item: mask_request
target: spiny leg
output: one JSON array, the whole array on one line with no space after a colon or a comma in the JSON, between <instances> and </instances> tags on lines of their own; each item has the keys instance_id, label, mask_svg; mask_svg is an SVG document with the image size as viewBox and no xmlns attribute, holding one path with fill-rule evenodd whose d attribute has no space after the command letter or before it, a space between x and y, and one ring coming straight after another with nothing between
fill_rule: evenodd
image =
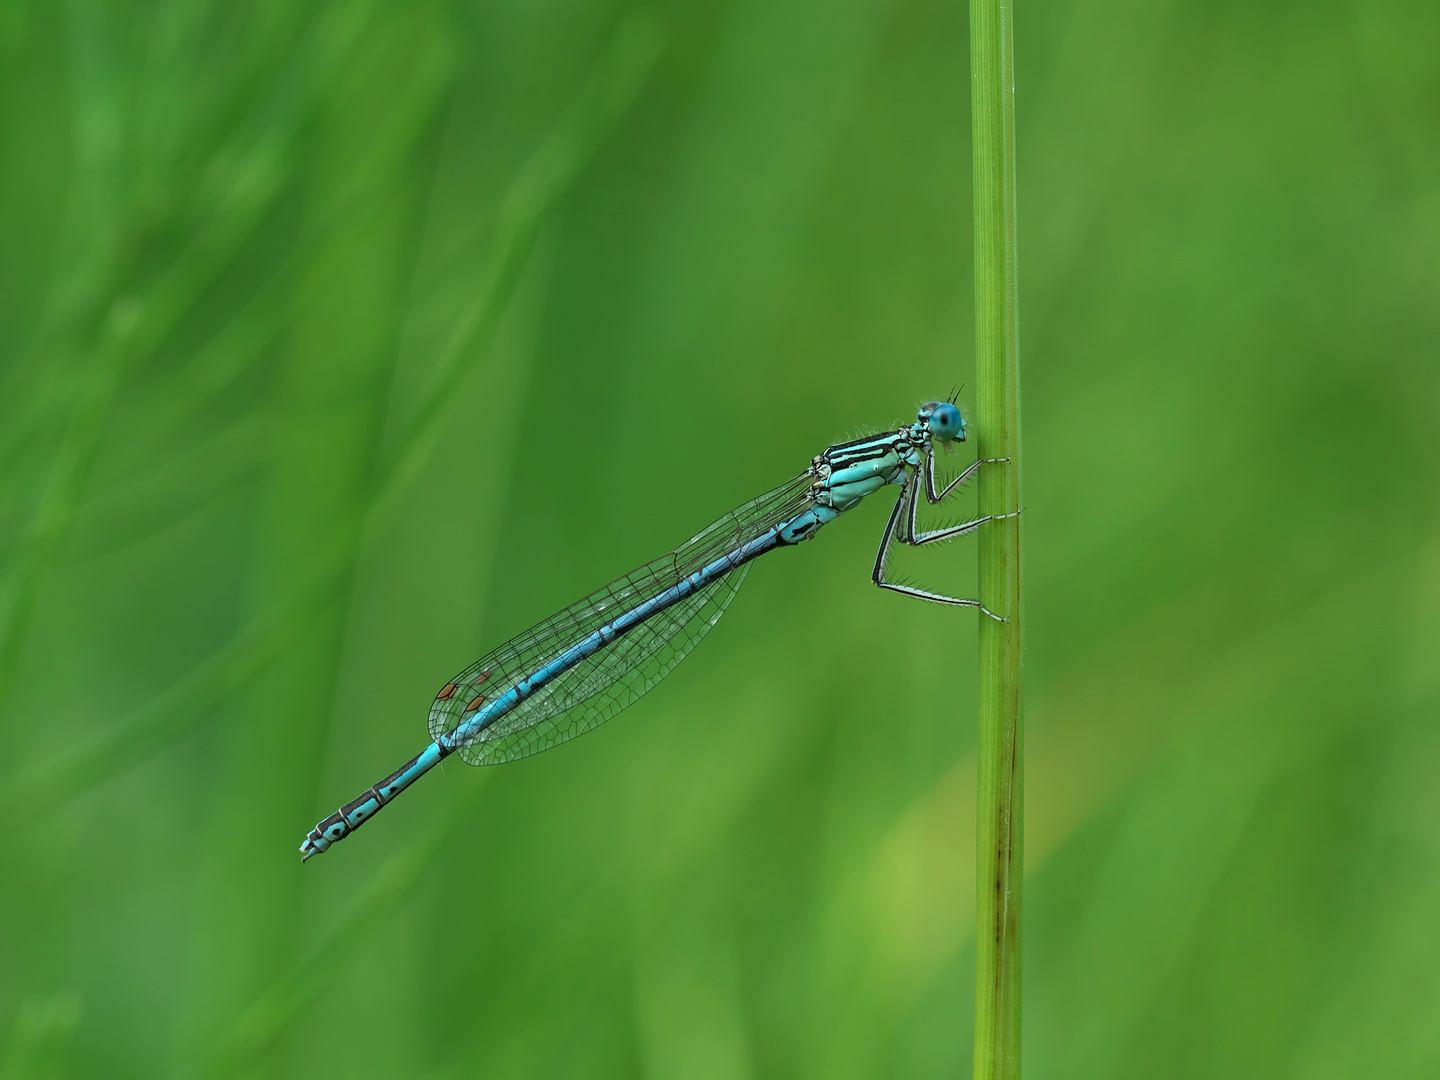
<instances>
[{"instance_id":1,"label":"spiny leg","mask_svg":"<svg viewBox=\"0 0 1440 1080\"><path fill-rule=\"evenodd\" d=\"M878 587L928 601L955 606L976 608L994 620L1004 622L1003 618L989 611L979 600L955 598L906 585L885 581L886 568L891 545L895 537L897 529L908 516L911 520L911 529L913 533L913 505L917 498L919 478L916 474L906 482L891 514L884 531L872 574L872 581ZM974 528L990 517L968 524L968 528Z\"/></svg>"},{"instance_id":2,"label":"spiny leg","mask_svg":"<svg viewBox=\"0 0 1440 1080\"><path fill-rule=\"evenodd\" d=\"M1019 510L1003 515L988 515L953 526L916 533L916 500L910 507L906 527L899 539L904 543L917 547L933 542L951 539L970 533L986 522L992 521L1005 520L1019 515Z\"/></svg>"},{"instance_id":3,"label":"spiny leg","mask_svg":"<svg viewBox=\"0 0 1440 1080\"><path fill-rule=\"evenodd\" d=\"M925 487L927 500L933 505L943 500L952 490L972 477L982 465L1007 462L1009 458L987 459L980 459L971 464L958 476L947 484L945 488L937 494L935 484L935 458L933 445L926 448L925 477Z\"/></svg>"}]
</instances>

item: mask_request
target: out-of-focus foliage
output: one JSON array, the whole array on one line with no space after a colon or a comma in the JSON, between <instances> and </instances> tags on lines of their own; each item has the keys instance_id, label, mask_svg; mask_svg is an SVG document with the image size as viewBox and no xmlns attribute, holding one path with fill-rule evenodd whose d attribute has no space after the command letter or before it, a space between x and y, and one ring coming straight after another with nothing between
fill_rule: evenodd
<instances>
[{"instance_id":1,"label":"out-of-focus foliage","mask_svg":"<svg viewBox=\"0 0 1440 1080\"><path fill-rule=\"evenodd\" d=\"M514 767L433 775L358 835L301 870L296 845L315 820L421 748L429 697L484 648L679 541L844 437L894 422L968 378L971 333L965 7L937 0L740 0L648 6L450 0L2 0L0 31L0 1077L951 1077L968 1072L972 969L974 616L879 594L866 579L886 506L866 505L804 548L762 560L722 626L662 687L598 733ZM1020 6L1018 29L1029 693L1025 1059L1032 1078L1434 1077L1440 1069L1440 31L1436 4L1053 0ZM911 554L902 572L956 590L974 586L971 547Z\"/></svg>"}]
</instances>

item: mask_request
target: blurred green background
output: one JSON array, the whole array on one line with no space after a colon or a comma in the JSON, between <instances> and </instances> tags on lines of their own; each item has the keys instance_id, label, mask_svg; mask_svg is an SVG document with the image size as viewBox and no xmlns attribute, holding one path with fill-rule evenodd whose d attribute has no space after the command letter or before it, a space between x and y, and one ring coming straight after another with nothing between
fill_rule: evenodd
<instances>
[{"instance_id":1,"label":"blurred green background","mask_svg":"<svg viewBox=\"0 0 1440 1080\"><path fill-rule=\"evenodd\" d=\"M653 5L472 0L2 0L0 11L0 1077L950 1077L968 1075L973 1021L974 616L881 595L866 579L887 506L866 505L805 547L760 561L726 620L666 684L598 733L526 762L487 771L448 764L356 837L302 869L296 847L313 822L421 749L435 689L484 650L798 471L824 445L912 417L915 404L973 380L966 9L952 0L735 0ZM1025 1071L1031 1078L1440 1076L1440 10L1434 3L1045 0L1018 8L1028 661ZM905 575L966 593L974 587L973 545L905 554Z\"/></svg>"}]
</instances>

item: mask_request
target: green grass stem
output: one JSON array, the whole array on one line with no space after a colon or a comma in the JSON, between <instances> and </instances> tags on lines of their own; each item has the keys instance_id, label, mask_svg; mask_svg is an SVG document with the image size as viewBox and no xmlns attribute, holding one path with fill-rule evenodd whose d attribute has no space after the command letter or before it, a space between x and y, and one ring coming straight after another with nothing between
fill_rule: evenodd
<instances>
[{"instance_id":1,"label":"green grass stem","mask_svg":"<svg viewBox=\"0 0 1440 1080\"><path fill-rule=\"evenodd\" d=\"M982 526L979 541L980 597L1004 622L981 617L979 637L979 725L977 844L977 979L974 1077L978 1080L1012 1080L1020 1075L1021 963L1021 899L1023 844L1023 722L1022 718L1020 516ZM970 10L971 55L978 452L981 457L1009 459L981 472L978 494L980 514L1011 515L1020 508L1020 453L1016 270L1015 133L1012 5L1009 0L973 0Z\"/></svg>"}]
</instances>

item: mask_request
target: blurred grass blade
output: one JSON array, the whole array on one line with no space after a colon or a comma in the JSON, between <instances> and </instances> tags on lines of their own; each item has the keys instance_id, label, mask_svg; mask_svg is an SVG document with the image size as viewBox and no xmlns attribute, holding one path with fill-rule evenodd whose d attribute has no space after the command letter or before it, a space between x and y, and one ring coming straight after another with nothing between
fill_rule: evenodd
<instances>
[{"instance_id":1,"label":"blurred grass blade","mask_svg":"<svg viewBox=\"0 0 1440 1080\"><path fill-rule=\"evenodd\" d=\"M82 1015L82 1000L72 990L57 993L31 995L22 1002L15 1016L4 1058L0 1063L0 1080L46 1080L60 1075L54 1055L69 1039Z\"/></svg>"},{"instance_id":2,"label":"blurred grass blade","mask_svg":"<svg viewBox=\"0 0 1440 1080\"><path fill-rule=\"evenodd\" d=\"M235 485L258 474L270 458L270 414L257 411L204 441L163 460L156 469L128 484L81 503L77 510L71 552L74 557L94 557L146 539L180 522Z\"/></svg>"},{"instance_id":3,"label":"blurred grass blade","mask_svg":"<svg viewBox=\"0 0 1440 1080\"><path fill-rule=\"evenodd\" d=\"M483 360L534 247L541 225L633 100L664 44L663 31L651 17L634 12L620 24L608 49L564 115L522 167L501 198L489 259L481 281L450 335L415 414L375 498L367 524L372 528L384 527L454 416L465 381Z\"/></svg>"},{"instance_id":4,"label":"blurred grass blade","mask_svg":"<svg viewBox=\"0 0 1440 1080\"><path fill-rule=\"evenodd\" d=\"M276 108L266 99L256 129L220 145L201 171L202 205L186 208L194 224L180 253L147 284L127 291L111 267L94 267L77 282L66 282L67 289L93 281L117 294L108 304L97 343L79 381L75 403L19 555L0 594L0 706L8 694L33 612L60 544L67 533L97 451L114 395L125 370L145 357L167 337L190 307L231 261L280 190L293 165L293 143L318 95L302 88L300 107ZM94 59L76 78L90 89L91 100L77 107L77 125L93 140L96 112L109 116L115 101L105 100L109 83L86 73L92 67L103 71L104 61ZM88 41L104 33L90 17L78 17L78 40ZM141 223L122 220L114 223L114 236L130 239ZM95 48L77 48L78 56L92 56ZM105 160L113 170L113 152Z\"/></svg>"},{"instance_id":5,"label":"blurred grass blade","mask_svg":"<svg viewBox=\"0 0 1440 1080\"><path fill-rule=\"evenodd\" d=\"M0 705L9 690L38 595L60 544L68 530L80 494L92 464L120 375L125 353L136 326L138 313L132 305L120 302L110 309L99 345L86 376L20 553L0 598Z\"/></svg>"},{"instance_id":6,"label":"blurred grass blade","mask_svg":"<svg viewBox=\"0 0 1440 1080\"><path fill-rule=\"evenodd\" d=\"M247 1072L283 1036L318 995L332 983L342 968L368 943L372 935L415 893L436 853L454 841L467 811L486 787L487 772L476 782L463 787L448 812L431 826L421 838L391 856L337 917L327 920L325 930L316 936L312 947L260 995L239 1018L201 1068L182 1071L182 1075L196 1074L213 1079Z\"/></svg>"},{"instance_id":7,"label":"blurred grass blade","mask_svg":"<svg viewBox=\"0 0 1440 1080\"><path fill-rule=\"evenodd\" d=\"M0 818L30 820L43 816L58 804L128 768L173 742L260 672L291 643L308 607L336 584L337 574L304 591L282 610L255 618L175 686L95 737L72 746L24 772L0 789Z\"/></svg>"},{"instance_id":8,"label":"blurred grass blade","mask_svg":"<svg viewBox=\"0 0 1440 1080\"><path fill-rule=\"evenodd\" d=\"M486 286L468 306L445 357L444 369L399 456L399 462L376 494L368 519L371 527L382 524L424 464L453 414L458 388L484 358L532 249L538 227L632 99L659 52L662 39L653 21L637 16L625 21L576 100L509 186L501 207L502 228L493 245ZM179 737L277 656L295 632L298 614L351 563L348 554L319 587L311 588L276 614L257 618L181 682L98 738L67 750L21 775L0 790L0 806L33 818L154 753ZM136 512L128 497L109 512L101 503L96 513L133 513L136 518L159 512L169 521L191 506L196 469L205 471L205 483L213 488L212 461L204 454L194 464L177 466L170 477L152 475L144 482L153 489L150 506ZM255 466L260 432L243 426L234 433L234 444L214 446L233 475ZM210 377L225 382L233 370L222 349ZM64 501L65 513L74 513L74 498Z\"/></svg>"}]
</instances>

